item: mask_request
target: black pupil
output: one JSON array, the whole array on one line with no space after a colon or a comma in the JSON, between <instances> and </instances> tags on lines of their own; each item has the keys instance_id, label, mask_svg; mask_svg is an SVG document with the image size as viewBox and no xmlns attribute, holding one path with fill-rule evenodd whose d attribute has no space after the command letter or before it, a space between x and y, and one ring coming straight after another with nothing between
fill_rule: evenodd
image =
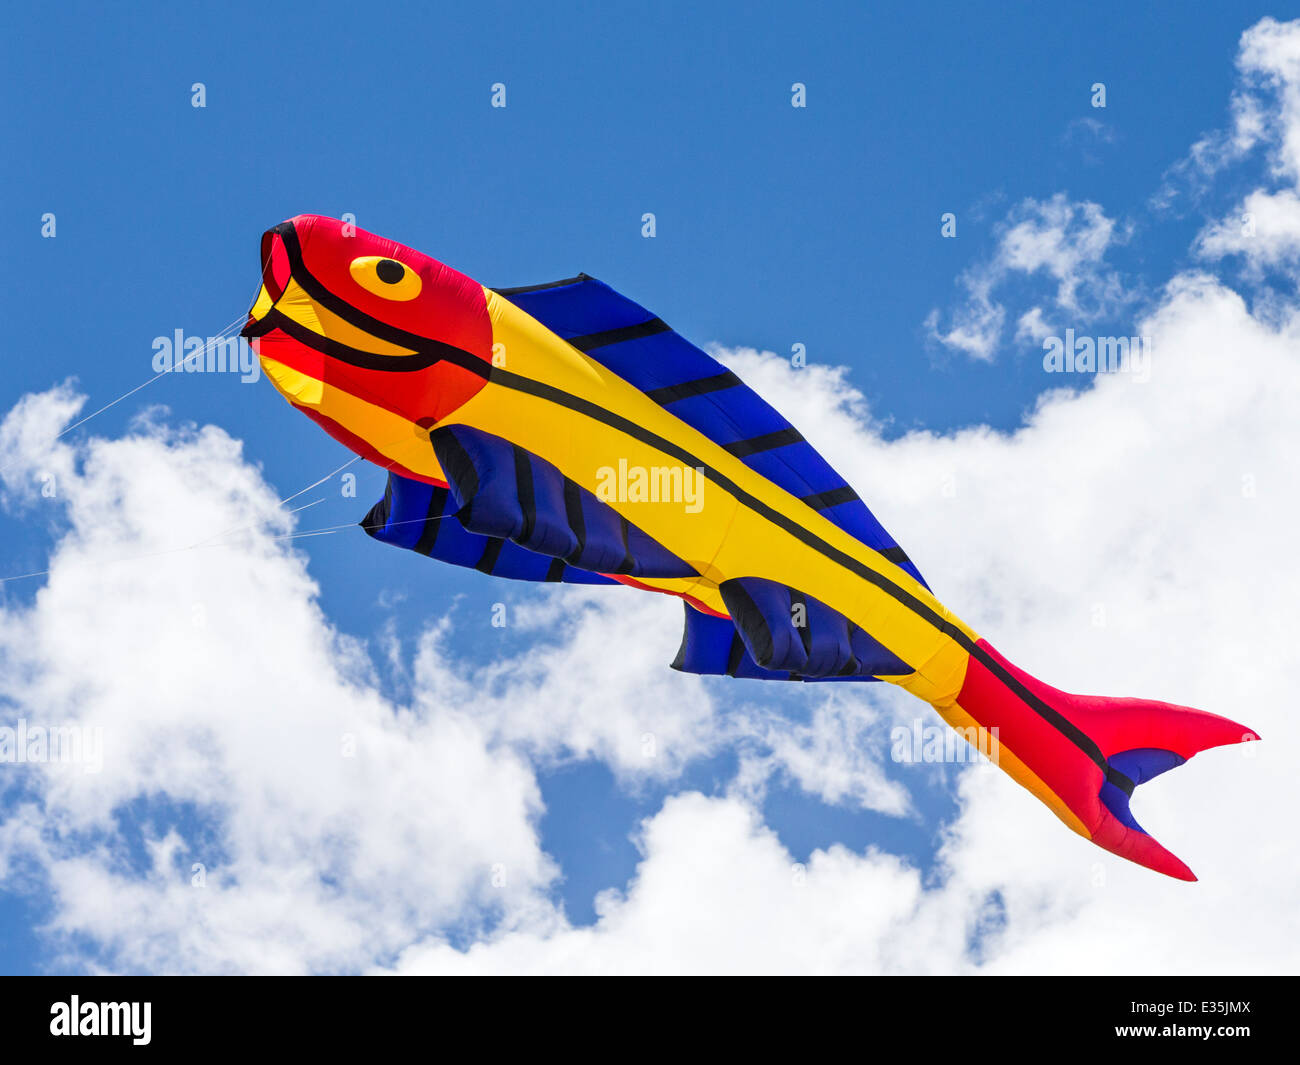
<instances>
[{"instance_id":1,"label":"black pupil","mask_svg":"<svg viewBox=\"0 0 1300 1065\"><path fill-rule=\"evenodd\" d=\"M380 260L376 266L376 272L379 279L386 284L396 284L403 278L405 270L402 264L394 260L385 258Z\"/></svg>"}]
</instances>

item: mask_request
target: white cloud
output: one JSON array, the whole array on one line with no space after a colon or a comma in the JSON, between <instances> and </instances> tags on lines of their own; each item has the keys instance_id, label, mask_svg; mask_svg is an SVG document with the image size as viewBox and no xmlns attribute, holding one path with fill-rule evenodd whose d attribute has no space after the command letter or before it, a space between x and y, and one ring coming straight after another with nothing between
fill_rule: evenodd
<instances>
[{"instance_id":1,"label":"white cloud","mask_svg":"<svg viewBox=\"0 0 1300 1065\"><path fill-rule=\"evenodd\" d=\"M918 873L883 853L862 858L838 847L815 854L806 869L798 868L771 831L758 822L751 807L735 799L711 799L689 792L673 798L645 826L641 842L646 855L627 894L608 892L598 901L599 924L592 929L521 930L463 953L437 941L411 948L400 960L396 971L470 973L767 973L905 970L924 968L916 962L934 955L901 935L925 900ZM961 935L946 950L960 965Z\"/></svg>"},{"instance_id":2,"label":"white cloud","mask_svg":"<svg viewBox=\"0 0 1300 1065\"><path fill-rule=\"evenodd\" d=\"M4 502L19 505L41 498L40 489L57 492L59 481L68 478L71 473L71 451L54 446L59 434L84 404L84 397L78 396L69 383L43 393L24 396L15 407L10 416L0 423L0 480L5 492ZM27 461L20 461L17 456L27 456Z\"/></svg>"},{"instance_id":3,"label":"white cloud","mask_svg":"<svg viewBox=\"0 0 1300 1065\"><path fill-rule=\"evenodd\" d=\"M623 776L673 777L689 760L710 753L721 738L709 696L695 679L666 668L677 652L683 624L683 608L679 600L606 588L561 587L540 592L528 588L525 601L507 609L507 620L528 643L528 654L512 655L465 677L444 655L436 632L422 640L415 670L415 687L430 698L452 705L475 705L476 718L496 736L544 763L563 757L597 757Z\"/></svg>"},{"instance_id":4,"label":"white cloud","mask_svg":"<svg viewBox=\"0 0 1300 1065\"><path fill-rule=\"evenodd\" d=\"M949 325L942 326L944 315L936 308L926 317L926 331L931 340L985 362L995 357L1008 310L994 295L1010 278L1042 275L1056 283L1051 302L1056 311L1069 314L1075 323L1092 320L1117 309L1133 297L1124 291L1117 273L1104 264L1108 248L1127 239L1127 230L1118 226L1096 203L1071 201L1061 192L1044 201L1028 198L1009 212L997 229L998 245L990 258L967 269L958 280L966 299L948 314ZM1017 336L1023 335L1026 317L1043 312L1037 306L1020 318Z\"/></svg>"},{"instance_id":5,"label":"white cloud","mask_svg":"<svg viewBox=\"0 0 1300 1065\"><path fill-rule=\"evenodd\" d=\"M742 762L734 792L754 802L760 800L772 778L778 775L830 805L850 805L900 817L912 811L909 795L899 780L892 779L885 768L885 717L878 705L864 701L862 693L837 686L805 695L807 701L816 701L807 724L794 721L777 711L753 708L735 716L735 741L753 740L757 743L742 743Z\"/></svg>"},{"instance_id":6,"label":"white cloud","mask_svg":"<svg viewBox=\"0 0 1300 1065\"><path fill-rule=\"evenodd\" d=\"M1217 260L1230 255L1240 255L1254 271L1269 267L1294 267L1300 260L1300 198L1293 190L1285 189L1274 194L1258 190L1250 193L1232 215L1208 226L1197 236L1196 253L1207 260Z\"/></svg>"},{"instance_id":7,"label":"white cloud","mask_svg":"<svg viewBox=\"0 0 1300 1065\"><path fill-rule=\"evenodd\" d=\"M1271 141L1275 151L1274 164L1278 172L1293 181L1300 179L1300 26L1295 22L1283 23L1271 18L1264 18L1241 35L1238 68L1246 84L1243 92L1255 91L1253 103L1237 105L1234 125L1235 143L1247 150L1260 140ZM1260 98L1266 91L1275 94L1272 102Z\"/></svg>"},{"instance_id":8,"label":"white cloud","mask_svg":"<svg viewBox=\"0 0 1300 1065\"><path fill-rule=\"evenodd\" d=\"M1035 306L1020 316L1017 323L1016 340L1037 344L1050 335L1058 335L1057 329L1046 321L1041 307Z\"/></svg>"},{"instance_id":9,"label":"white cloud","mask_svg":"<svg viewBox=\"0 0 1300 1065\"><path fill-rule=\"evenodd\" d=\"M931 340L981 361L993 360L1006 317L1006 309L991 298L993 281L976 271L969 271L961 277L960 282L967 291L966 303L951 312L950 323L946 329L941 327L941 314L937 308L931 310L924 321L926 336Z\"/></svg>"},{"instance_id":10,"label":"white cloud","mask_svg":"<svg viewBox=\"0 0 1300 1065\"><path fill-rule=\"evenodd\" d=\"M404 945L412 930L526 910L554 875L533 828L541 806L532 771L521 759L496 744L466 706L394 706L376 689L365 654L324 620L302 560L273 538L290 527L270 490L227 435L212 426L189 434L146 426L124 439L50 448L47 413L71 405L60 393L29 399L6 419L0 438L17 442L15 475L53 463L64 471L56 499L71 526L54 553L51 575L32 603L0 609L0 698L29 724L103 729L103 772L56 764L5 768L7 785L26 784L28 799L0 828L0 867L35 860L46 880L54 910L50 931L94 938L112 965L128 969L278 971L358 968ZM163 801L186 806L213 827L182 840L175 829L146 834L144 868L135 872L115 818L125 805ZM231 527L242 531L209 547L178 550ZM191 886L193 864L206 866L206 887ZM504 888L492 884L494 866L507 872Z\"/></svg>"},{"instance_id":11,"label":"white cloud","mask_svg":"<svg viewBox=\"0 0 1300 1065\"><path fill-rule=\"evenodd\" d=\"M767 709L737 701L725 719L717 715L706 684L668 669L682 630L680 602L619 589L532 591L507 608L520 650L472 671L443 651L449 624L475 622L455 612L417 637L413 662L390 625L376 636L387 667L412 676L408 702L384 694L366 648L335 630L316 605L317 589L291 545L293 522L234 440L215 427L183 432L146 417L122 440L56 438L83 399L62 388L24 399L0 424L0 459L14 499L66 523L35 601L0 606L0 696L8 720L24 719L31 726L100 729L105 739L102 772L61 764L10 766L1 782L15 800L0 828L0 877L38 870L55 911L46 931L69 949L64 964L150 970L288 972L356 969L373 965L432 930L557 920L547 894L557 870L538 845L536 768L566 758L599 758L630 787L645 779L671 780L687 762L729 744L742 747L758 790L766 776L783 770L809 791L893 811L906 807L905 791L885 778L873 744L843 752L835 763L808 756L841 735L860 741L875 715L839 701L810 728L783 730ZM126 809L147 823L139 856L117 830ZM53 498L31 491L46 468L58 471ZM73 952L69 944L89 939L95 949ZM358 551L381 550L359 538ZM193 885L196 862L206 883Z\"/></svg>"},{"instance_id":12,"label":"white cloud","mask_svg":"<svg viewBox=\"0 0 1300 1065\"><path fill-rule=\"evenodd\" d=\"M1293 187L1300 183L1300 21L1281 22L1268 16L1242 32L1236 63L1239 79L1230 102L1231 121L1228 128L1208 132L1193 145L1186 158L1171 167L1153 201L1157 208L1170 208L1184 191L1199 199L1212 190L1214 178L1260 149L1265 152L1272 176L1281 183Z\"/></svg>"},{"instance_id":13,"label":"white cloud","mask_svg":"<svg viewBox=\"0 0 1300 1065\"><path fill-rule=\"evenodd\" d=\"M1273 189L1258 188L1249 193L1225 216L1206 225L1198 236L1193 250L1206 261L1239 255L1250 277L1258 277L1265 269L1278 268L1295 272L1300 260L1300 138L1300 22L1281 23L1266 18L1243 33L1237 63L1243 81L1234 98L1234 122L1231 131L1207 135L1190 156L1189 165L1204 177L1245 158L1258 147L1265 149L1271 175L1281 187Z\"/></svg>"},{"instance_id":14,"label":"white cloud","mask_svg":"<svg viewBox=\"0 0 1300 1065\"><path fill-rule=\"evenodd\" d=\"M1029 274L1043 271L1057 282L1056 304L1064 310L1080 312L1079 288L1086 282L1095 282L1099 277L1095 269L1116 236L1115 224L1095 202L1071 203L1061 193L1044 203L1028 201L1008 218L1009 228L1001 235L1000 264L1004 269ZM1118 280L1112 275L1104 275L1104 287L1109 290L1118 290ZM1096 301L1112 298L1115 293L1108 291L1089 294Z\"/></svg>"}]
</instances>

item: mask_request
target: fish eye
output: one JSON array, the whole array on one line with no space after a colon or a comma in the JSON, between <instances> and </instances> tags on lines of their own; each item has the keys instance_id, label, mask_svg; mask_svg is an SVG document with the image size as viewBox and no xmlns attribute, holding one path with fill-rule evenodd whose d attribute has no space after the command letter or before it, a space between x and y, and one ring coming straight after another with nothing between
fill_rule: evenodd
<instances>
[{"instance_id":1,"label":"fish eye","mask_svg":"<svg viewBox=\"0 0 1300 1065\"><path fill-rule=\"evenodd\" d=\"M353 260L350 265L350 272L355 281L368 292L386 299L397 301L409 301L419 295L422 285L420 277L417 273L396 260L378 256L363 256Z\"/></svg>"}]
</instances>

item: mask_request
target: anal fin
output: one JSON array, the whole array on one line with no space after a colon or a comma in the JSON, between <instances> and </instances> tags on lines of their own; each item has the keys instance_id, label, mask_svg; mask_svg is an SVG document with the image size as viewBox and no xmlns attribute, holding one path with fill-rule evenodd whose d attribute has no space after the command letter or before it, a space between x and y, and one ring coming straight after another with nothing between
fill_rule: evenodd
<instances>
[{"instance_id":1,"label":"anal fin","mask_svg":"<svg viewBox=\"0 0 1300 1065\"><path fill-rule=\"evenodd\" d=\"M725 581L718 587L730 617L717 617L687 605L685 631L673 668L686 672L751 678L820 681L849 680L868 681L911 673L912 668L844 616L819 601L785 585L761 578L739 578Z\"/></svg>"}]
</instances>

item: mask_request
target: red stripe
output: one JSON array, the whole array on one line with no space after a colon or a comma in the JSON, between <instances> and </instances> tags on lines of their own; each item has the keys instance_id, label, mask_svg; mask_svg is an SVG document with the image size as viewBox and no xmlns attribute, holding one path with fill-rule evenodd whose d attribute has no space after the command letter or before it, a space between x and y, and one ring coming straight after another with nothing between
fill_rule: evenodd
<instances>
[{"instance_id":1,"label":"red stripe","mask_svg":"<svg viewBox=\"0 0 1300 1065\"><path fill-rule=\"evenodd\" d=\"M999 740L1049 788L1092 830L1101 820L1100 790L1104 779L1102 770L1074 743L1035 710L1024 702L980 661L977 656L971 655L963 685L956 703L979 724L987 729L997 727ZM1028 690L1066 717L1072 696L1047 685L1011 664L981 638L976 644L1017 679Z\"/></svg>"},{"instance_id":2,"label":"red stripe","mask_svg":"<svg viewBox=\"0 0 1300 1065\"><path fill-rule=\"evenodd\" d=\"M626 575L610 574L602 574L618 582L636 589L670 595L681 598L702 612L720 618L729 618L727 614L719 612L688 593L661 588L646 584Z\"/></svg>"}]
</instances>

